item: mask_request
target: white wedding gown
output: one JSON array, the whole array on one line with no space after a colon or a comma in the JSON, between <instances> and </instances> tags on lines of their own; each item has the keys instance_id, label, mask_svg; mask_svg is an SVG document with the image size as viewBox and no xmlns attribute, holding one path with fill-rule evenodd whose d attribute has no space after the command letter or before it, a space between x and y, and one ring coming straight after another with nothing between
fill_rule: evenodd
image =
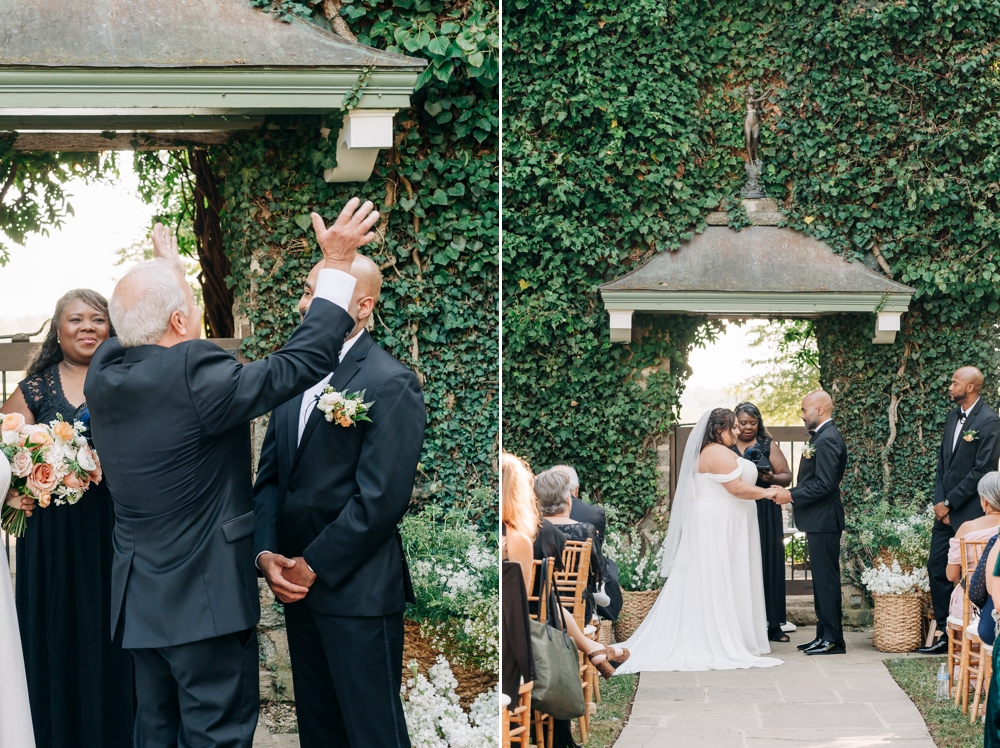
<instances>
[{"instance_id":1,"label":"white wedding gown","mask_svg":"<svg viewBox=\"0 0 1000 748\"><path fill-rule=\"evenodd\" d=\"M0 748L34 748L35 744L31 719L23 658L10 573L5 549L0 543ZM10 468L6 457L0 452L0 496L6 496L10 480Z\"/></svg>"},{"instance_id":2,"label":"white wedding gown","mask_svg":"<svg viewBox=\"0 0 1000 748\"><path fill-rule=\"evenodd\" d=\"M738 457L738 467L729 475L693 474L693 490L683 529L666 584L653 607L633 636L621 645L631 650L631 657L615 672L724 670L781 665L781 660L760 655L770 653L765 609L757 513L754 501L738 499L730 494L722 484L738 478L753 486L757 478L756 465Z\"/></svg>"}]
</instances>

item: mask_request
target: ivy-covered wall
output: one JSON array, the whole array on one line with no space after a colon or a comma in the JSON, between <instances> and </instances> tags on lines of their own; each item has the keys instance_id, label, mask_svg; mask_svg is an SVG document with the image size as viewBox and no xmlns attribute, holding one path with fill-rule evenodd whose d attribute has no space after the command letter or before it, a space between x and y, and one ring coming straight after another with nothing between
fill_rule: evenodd
<instances>
[{"instance_id":1,"label":"ivy-covered wall","mask_svg":"<svg viewBox=\"0 0 1000 748\"><path fill-rule=\"evenodd\" d=\"M334 143L320 138L320 127L339 124L339 116L274 119L258 131L239 135L210 154L225 205L222 222L239 314L252 327L242 350L255 359L281 346L298 322L297 301L306 272L320 257L308 215L314 209L332 221L352 195L372 200L384 217L377 227L378 239L363 250L383 268L384 284L373 336L378 343L419 374L428 411L428 425L418 478L417 498L448 503L482 485L495 485L498 397L498 95L496 11L489 3L476 2L459 9L435 0L381 2L344 2L342 12L361 43L430 59L408 109L395 115L395 147L380 153L373 175L365 184L327 184L322 177L324 166L330 166ZM281 7L308 13L310 4L285 3Z\"/></svg>"},{"instance_id":2,"label":"ivy-covered wall","mask_svg":"<svg viewBox=\"0 0 1000 748\"><path fill-rule=\"evenodd\" d=\"M510 1L504 13L504 445L542 467L559 459L579 466L585 490L635 516L656 501L653 442L676 421L694 319L639 317L635 323L648 330L637 345L611 345L596 287L661 251L673 251L725 199L737 195L744 178L745 87L774 91L764 105L762 182L787 216L787 225L828 243L836 251L918 289L895 345L873 346L871 315L826 317L817 325L823 383L833 391L851 455L845 487L848 506L856 508L870 490L899 501L930 494L934 473L932 455L948 407L946 381L956 366L975 363L987 373L987 401L997 404L996 326L1000 309L997 202L1000 191L1000 121L996 109L1000 5L976 2L845 2L596 0L590 3ZM640 373L658 361L671 361L670 371L643 382Z\"/></svg>"}]
</instances>

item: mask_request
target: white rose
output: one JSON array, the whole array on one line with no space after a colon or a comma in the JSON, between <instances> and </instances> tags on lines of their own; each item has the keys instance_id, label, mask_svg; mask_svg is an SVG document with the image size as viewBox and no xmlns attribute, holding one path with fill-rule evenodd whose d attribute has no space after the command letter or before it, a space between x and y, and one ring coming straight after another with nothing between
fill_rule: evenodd
<instances>
[{"instance_id":1,"label":"white rose","mask_svg":"<svg viewBox=\"0 0 1000 748\"><path fill-rule=\"evenodd\" d=\"M8 445L15 445L19 443L20 437L20 433L17 431L2 431L2 438L3 444Z\"/></svg>"},{"instance_id":2,"label":"white rose","mask_svg":"<svg viewBox=\"0 0 1000 748\"><path fill-rule=\"evenodd\" d=\"M356 401L350 400L352 401L346 401L344 405L344 412L348 417L352 417L356 414L358 406Z\"/></svg>"},{"instance_id":3,"label":"white rose","mask_svg":"<svg viewBox=\"0 0 1000 748\"><path fill-rule=\"evenodd\" d=\"M82 469L88 472L94 471L97 466L88 447L84 447L79 450L77 454L77 461Z\"/></svg>"}]
</instances>

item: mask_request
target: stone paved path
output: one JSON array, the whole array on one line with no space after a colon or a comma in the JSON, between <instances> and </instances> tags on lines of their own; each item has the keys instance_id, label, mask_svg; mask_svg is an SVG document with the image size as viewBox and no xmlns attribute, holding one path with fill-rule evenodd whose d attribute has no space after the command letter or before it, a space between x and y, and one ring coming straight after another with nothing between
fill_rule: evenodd
<instances>
[{"instance_id":1,"label":"stone paved path","mask_svg":"<svg viewBox=\"0 0 1000 748\"><path fill-rule=\"evenodd\" d=\"M818 657L801 656L794 645L813 639L815 629L800 627L788 644L773 643L772 653L785 662L780 667L688 673L666 672L641 674L632 713L614 748L822 748L935 748L918 710L891 677L881 660L915 655L882 654L871 646L871 634L847 633L847 655Z\"/></svg>"},{"instance_id":2,"label":"stone paved path","mask_svg":"<svg viewBox=\"0 0 1000 748\"><path fill-rule=\"evenodd\" d=\"M269 733L266 727L259 725L254 735L253 748L299 748L300 743L298 734L279 734L273 735Z\"/></svg>"}]
</instances>

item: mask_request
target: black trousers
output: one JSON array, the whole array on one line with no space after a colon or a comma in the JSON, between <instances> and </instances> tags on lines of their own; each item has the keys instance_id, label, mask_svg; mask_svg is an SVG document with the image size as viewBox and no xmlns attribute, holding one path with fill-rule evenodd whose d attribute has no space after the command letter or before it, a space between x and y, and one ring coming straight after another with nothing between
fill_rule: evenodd
<instances>
[{"instance_id":1,"label":"black trousers","mask_svg":"<svg viewBox=\"0 0 1000 748\"><path fill-rule=\"evenodd\" d=\"M938 630L943 633L947 631L946 624L949 613L951 595L954 588L954 583L948 580L946 570L950 540L955 536L955 528L935 519L932 530L930 550L927 569L934 614Z\"/></svg>"},{"instance_id":2,"label":"black trousers","mask_svg":"<svg viewBox=\"0 0 1000 748\"><path fill-rule=\"evenodd\" d=\"M816 637L822 640L843 644L841 575L840 558L841 532L808 532L807 536L813 585L814 603L817 620Z\"/></svg>"},{"instance_id":3,"label":"black trousers","mask_svg":"<svg viewBox=\"0 0 1000 748\"><path fill-rule=\"evenodd\" d=\"M135 730L135 748L251 748L259 714L259 697L258 646L256 628L187 644L153 649L132 649L138 705Z\"/></svg>"},{"instance_id":4,"label":"black trousers","mask_svg":"<svg viewBox=\"0 0 1000 748\"><path fill-rule=\"evenodd\" d=\"M411 748L400 698L404 629L402 613L378 617L353 617L324 615L313 612L305 601L284 605L291 661L301 748Z\"/></svg>"}]
</instances>

